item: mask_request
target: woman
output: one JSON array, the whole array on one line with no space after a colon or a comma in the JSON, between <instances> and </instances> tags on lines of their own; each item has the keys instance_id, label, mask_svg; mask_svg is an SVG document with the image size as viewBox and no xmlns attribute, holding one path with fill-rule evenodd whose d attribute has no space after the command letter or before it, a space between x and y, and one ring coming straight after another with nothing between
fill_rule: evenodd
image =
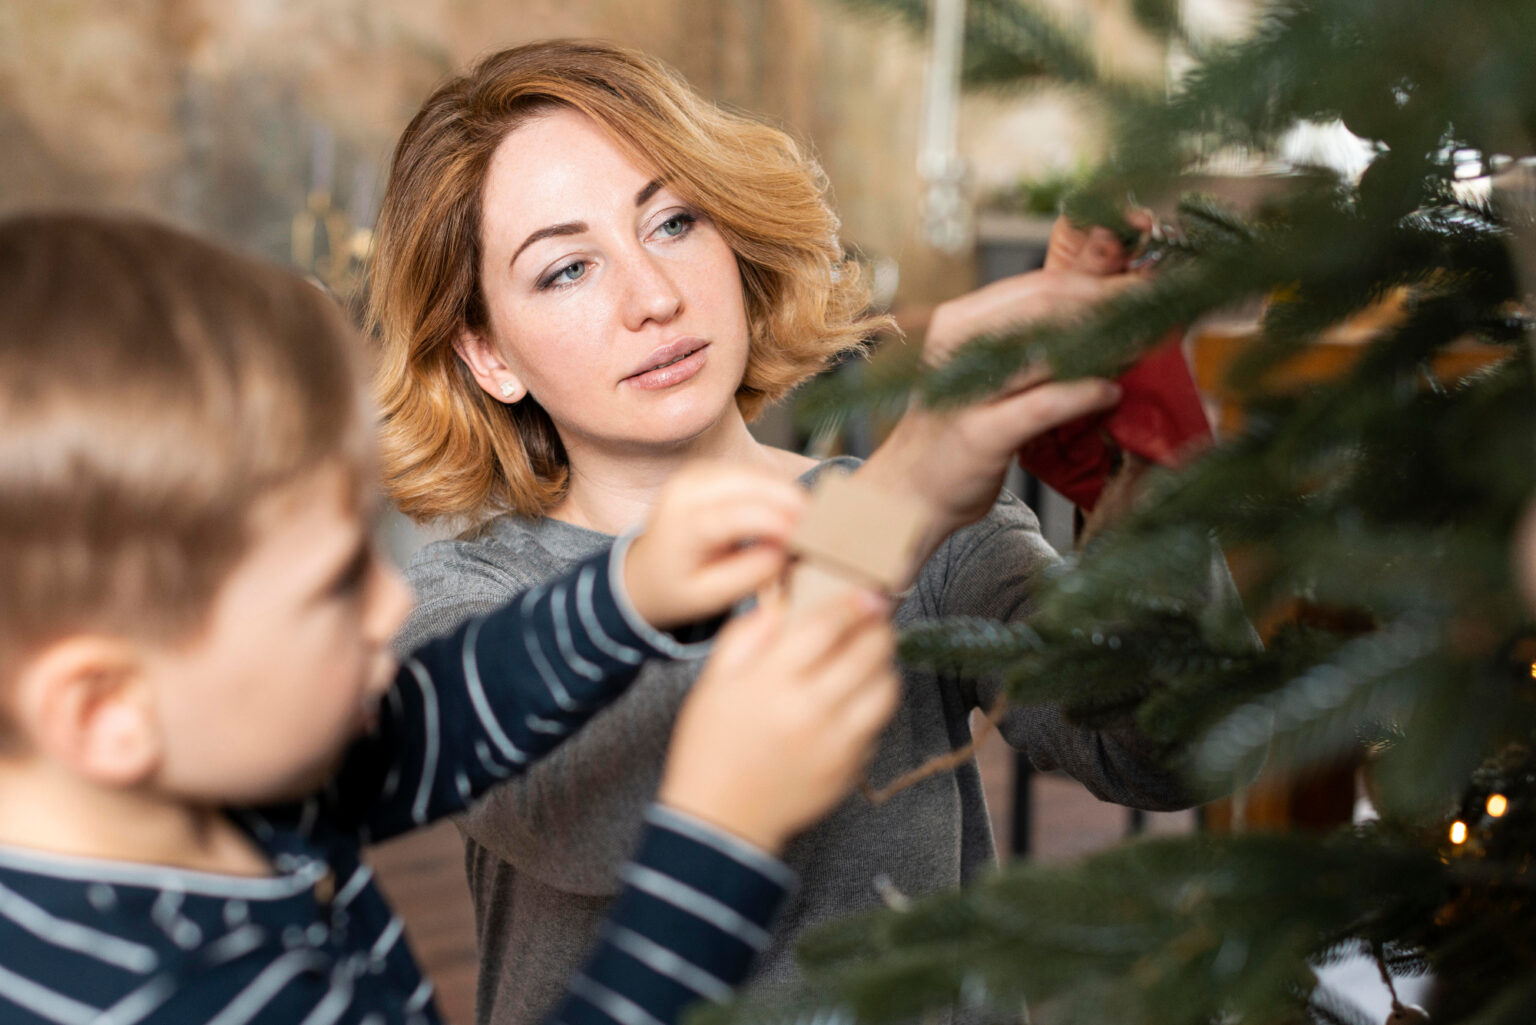
<instances>
[{"instance_id":1,"label":"woman","mask_svg":"<svg viewBox=\"0 0 1536 1025\"><path fill-rule=\"evenodd\" d=\"M810 459L756 443L746 421L875 327L853 267L842 260L820 172L781 131L714 109L654 59L604 43L539 43L493 55L431 96L400 139L379 225L372 309L384 350L380 376L389 489L409 515L459 517L474 529L422 552L409 572L421 603L401 642L412 645L553 574L645 517L659 486L686 461L705 458L757 465L788 478L811 479L819 469ZM629 694L523 781L501 791L463 821L480 944L479 1019L504 1025L536 1020L574 968L613 893L662 763L668 728L698 664L649 665ZM1041 430L1114 403L1118 390L1103 380L1053 384L1031 376L1002 398L944 417L914 411L860 470L873 484L919 496L932 514L914 585L895 617L899 625L941 615L1020 616L1028 606L1033 575L1056 560L1026 507L998 491L1012 451ZM923 782L882 807L853 798L785 852L802 881L758 970L767 981L792 976L792 943L810 924L879 902L881 892L922 893L953 885L992 859L992 842L975 763ZM1041 768L1066 768L1104 799L1169 808L1187 800L1178 784L1151 764L1133 735L1071 728L1053 708L1020 708L1004 721L1003 733ZM991 703L992 687L908 672L904 701L869 770L877 783L967 741L969 710ZM1118 286L1086 274L1051 269L940 307L929 336L935 352L991 323L1069 308ZM1123 253L1062 230L1080 265L1123 265ZM718 997L710 979L683 978L678 983Z\"/></svg>"}]
</instances>

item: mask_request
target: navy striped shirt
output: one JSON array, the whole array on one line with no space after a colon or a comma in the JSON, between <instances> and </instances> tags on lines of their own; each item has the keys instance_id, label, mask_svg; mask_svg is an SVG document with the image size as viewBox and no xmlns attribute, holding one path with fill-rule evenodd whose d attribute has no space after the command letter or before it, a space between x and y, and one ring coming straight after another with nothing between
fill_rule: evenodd
<instances>
[{"instance_id":1,"label":"navy striped shirt","mask_svg":"<svg viewBox=\"0 0 1536 1025\"><path fill-rule=\"evenodd\" d=\"M167 867L71 857L0 845L0 1021L10 1025L333 1025L430 1025L439 1021L431 992L403 938L402 928L361 857L361 847L464 809L476 796L546 752L627 686L646 658L692 654L690 648L650 628L629 606L620 579L624 544L411 654L402 665L374 731L354 744L330 787L301 804L231 811L231 816L272 859L272 877L242 878ZM744 976L793 877L780 862L702 823L660 806L651 809L642 841L596 947L552 1015L562 1025L671 1025L694 1000L723 998Z\"/></svg>"}]
</instances>

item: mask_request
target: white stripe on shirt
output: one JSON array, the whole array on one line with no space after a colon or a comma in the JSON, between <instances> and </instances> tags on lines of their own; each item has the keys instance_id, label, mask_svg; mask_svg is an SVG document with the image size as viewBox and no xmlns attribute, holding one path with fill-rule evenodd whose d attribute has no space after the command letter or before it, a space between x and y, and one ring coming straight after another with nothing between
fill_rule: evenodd
<instances>
[{"instance_id":1,"label":"white stripe on shirt","mask_svg":"<svg viewBox=\"0 0 1536 1025\"><path fill-rule=\"evenodd\" d=\"M412 819L419 825L424 825L427 820L432 787L435 781L441 736L437 700L435 687L427 670L418 660L412 658L406 663L421 686L423 705L423 718L422 729L426 746L422 764L422 772L412 810Z\"/></svg>"},{"instance_id":2,"label":"white stripe on shirt","mask_svg":"<svg viewBox=\"0 0 1536 1025\"><path fill-rule=\"evenodd\" d=\"M488 746L483 740L475 740L474 745L474 751L480 762L487 772L499 779L508 779L512 774L511 770L497 762L495 760Z\"/></svg>"},{"instance_id":3,"label":"white stripe on shirt","mask_svg":"<svg viewBox=\"0 0 1536 1025\"><path fill-rule=\"evenodd\" d=\"M702 657L709 649L712 642L681 643L672 636L653 627L634 608L624 582L622 568L628 548L638 534L631 530L620 534L610 549L607 568L610 591L621 616L634 633L657 651L673 659L689 659Z\"/></svg>"},{"instance_id":4,"label":"white stripe on shirt","mask_svg":"<svg viewBox=\"0 0 1536 1025\"><path fill-rule=\"evenodd\" d=\"M93 1021L93 1025L136 1025L151 1014L173 996L182 980L176 974L167 972L159 975L132 992L102 1013L100 1017Z\"/></svg>"},{"instance_id":5,"label":"white stripe on shirt","mask_svg":"<svg viewBox=\"0 0 1536 1025\"><path fill-rule=\"evenodd\" d=\"M258 926L248 923L209 943L199 954L211 964L219 965L236 959L260 946L266 935L265 930Z\"/></svg>"},{"instance_id":6,"label":"white stripe on shirt","mask_svg":"<svg viewBox=\"0 0 1536 1025\"><path fill-rule=\"evenodd\" d=\"M311 968L323 968L330 962L326 957L313 950L299 949L285 953L270 963L217 1015L208 1021L205 1025L247 1025L294 977Z\"/></svg>"},{"instance_id":7,"label":"white stripe on shirt","mask_svg":"<svg viewBox=\"0 0 1536 1025\"><path fill-rule=\"evenodd\" d=\"M603 930L606 939L618 948L654 970L702 996L717 1002L725 1002L733 994L733 988L716 976L683 957L679 953L627 928L609 922Z\"/></svg>"},{"instance_id":8,"label":"white stripe on shirt","mask_svg":"<svg viewBox=\"0 0 1536 1025\"><path fill-rule=\"evenodd\" d=\"M405 1003L404 1008L409 1013L424 1009L431 1000L434 991L434 987L430 980L424 978Z\"/></svg>"},{"instance_id":9,"label":"white stripe on shirt","mask_svg":"<svg viewBox=\"0 0 1536 1025\"><path fill-rule=\"evenodd\" d=\"M528 652L542 681L558 706L565 711L575 711L576 704L554 671L543 651L536 634L531 628L530 600L535 592L531 592L523 599L520 610L524 623L522 630L522 638L525 648Z\"/></svg>"},{"instance_id":10,"label":"white stripe on shirt","mask_svg":"<svg viewBox=\"0 0 1536 1025\"><path fill-rule=\"evenodd\" d=\"M755 949L762 950L769 944L770 936L765 930L722 902L656 870L630 862L621 871L621 878L643 891L719 928L743 941Z\"/></svg>"},{"instance_id":11,"label":"white stripe on shirt","mask_svg":"<svg viewBox=\"0 0 1536 1025\"><path fill-rule=\"evenodd\" d=\"M0 997L60 1025L89 1025L96 1020L99 1014L99 1010L39 985L0 966Z\"/></svg>"},{"instance_id":12,"label":"white stripe on shirt","mask_svg":"<svg viewBox=\"0 0 1536 1025\"><path fill-rule=\"evenodd\" d=\"M179 913L186 894L178 889L164 889L152 904L150 916L151 920L170 940L183 949L191 949L202 942L202 930L193 922Z\"/></svg>"},{"instance_id":13,"label":"white stripe on shirt","mask_svg":"<svg viewBox=\"0 0 1536 1025\"><path fill-rule=\"evenodd\" d=\"M361 892L373 875L373 871L370 866L364 863L357 868L337 893L332 904L333 908L338 910L345 907Z\"/></svg>"},{"instance_id":14,"label":"white stripe on shirt","mask_svg":"<svg viewBox=\"0 0 1536 1025\"><path fill-rule=\"evenodd\" d=\"M330 976L331 986L325 996L301 1021L299 1025L332 1025L351 1007L354 993L353 978L350 972L333 969Z\"/></svg>"},{"instance_id":15,"label":"white stripe on shirt","mask_svg":"<svg viewBox=\"0 0 1536 1025\"><path fill-rule=\"evenodd\" d=\"M526 764L527 757L506 734L498 718L494 713L486 695L478 667L477 642L484 619L476 619L470 624L464 636L461 659L471 701L477 716L492 740L504 756L516 764Z\"/></svg>"},{"instance_id":16,"label":"white stripe on shirt","mask_svg":"<svg viewBox=\"0 0 1536 1025\"><path fill-rule=\"evenodd\" d=\"M581 571L576 584L576 600L578 616L594 645L611 657L630 665L639 664L643 659L642 652L611 638L603 628L596 613L593 597L597 572L595 566L589 565Z\"/></svg>"},{"instance_id":17,"label":"white stripe on shirt","mask_svg":"<svg viewBox=\"0 0 1536 1025\"><path fill-rule=\"evenodd\" d=\"M313 836L313 832L320 810L317 798L311 797L304 802L298 827L298 832L306 838Z\"/></svg>"},{"instance_id":18,"label":"white stripe on shirt","mask_svg":"<svg viewBox=\"0 0 1536 1025\"><path fill-rule=\"evenodd\" d=\"M375 942L370 951L370 957L375 963L382 962L390 950L400 938L403 930L403 923L399 915L392 915L390 922Z\"/></svg>"},{"instance_id":19,"label":"white stripe on shirt","mask_svg":"<svg viewBox=\"0 0 1536 1025\"><path fill-rule=\"evenodd\" d=\"M633 1001L595 982L583 974L578 974L571 981L569 989L596 1007L609 1017L625 1025L664 1025L660 1021Z\"/></svg>"},{"instance_id":20,"label":"white stripe on shirt","mask_svg":"<svg viewBox=\"0 0 1536 1025\"><path fill-rule=\"evenodd\" d=\"M310 888L326 869L320 861L311 862L286 875L260 878L222 875L194 870L24 850L0 844L0 867L9 867L55 879L135 885L155 889L175 889L190 894L230 898L281 899ZM248 812L235 812L237 817L266 841L273 836L272 826L261 816Z\"/></svg>"},{"instance_id":21,"label":"white stripe on shirt","mask_svg":"<svg viewBox=\"0 0 1536 1025\"><path fill-rule=\"evenodd\" d=\"M548 735L563 736L569 731L563 722L545 719L530 713L525 716L525 723L531 731Z\"/></svg>"},{"instance_id":22,"label":"white stripe on shirt","mask_svg":"<svg viewBox=\"0 0 1536 1025\"><path fill-rule=\"evenodd\" d=\"M147 974L159 964L159 957L152 948L57 917L4 886L0 886L0 913L25 931L54 946L74 951L138 974Z\"/></svg>"},{"instance_id":23,"label":"white stripe on shirt","mask_svg":"<svg viewBox=\"0 0 1536 1025\"><path fill-rule=\"evenodd\" d=\"M797 875L785 864L749 842L693 816L663 804L652 804L645 813L645 819L664 829L687 837L774 881L787 890L792 889L798 881Z\"/></svg>"},{"instance_id":24,"label":"white stripe on shirt","mask_svg":"<svg viewBox=\"0 0 1536 1025\"><path fill-rule=\"evenodd\" d=\"M569 612L566 605L567 589L563 584L554 587L551 594L551 604L556 632L557 645L565 661L574 672L592 681L601 681L604 675L599 667L582 656L575 649L574 640L569 621Z\"/></svg>"}]
</instances>

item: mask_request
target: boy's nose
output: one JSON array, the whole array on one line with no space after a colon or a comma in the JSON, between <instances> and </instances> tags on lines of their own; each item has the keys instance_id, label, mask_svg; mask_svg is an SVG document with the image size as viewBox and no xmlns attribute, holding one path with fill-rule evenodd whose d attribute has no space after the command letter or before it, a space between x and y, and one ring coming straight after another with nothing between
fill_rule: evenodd
<instances>
[{"instance_id":1,"label":"boy's nose","mask_svg":"<svg viewBox=\"0 0 1536 1025\"><path fill-rule=\"evenodd\" d=\"M369 602L363 627L370 641L386 646L404 623L414 605L413 595L398 570L386 559L376 558Z\"/></svg>"}]
</instances>

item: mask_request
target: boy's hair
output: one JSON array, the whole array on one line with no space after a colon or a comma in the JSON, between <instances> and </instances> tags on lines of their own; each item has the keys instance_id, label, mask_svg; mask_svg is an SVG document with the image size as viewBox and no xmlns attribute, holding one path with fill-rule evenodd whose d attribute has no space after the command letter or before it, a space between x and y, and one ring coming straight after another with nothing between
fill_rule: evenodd
<instances>
[{"instance_id":1,"label":"boy's hair","mask_svg":"<svg viewBox=\"0 0 1536 1025\"><path fill-rule=\"evenodd\" d=\"M854 263L844 261L822 170L784 131L710 104L662 62L634 50L595 40L551 40L494 53L442 86L427 99L398 142L377 228L369 314L382 348L377 384L381 407L384 484L403 512L419 519L451 517L474 521L502 511L540 517L563 496L568 477L566 454L551 420L532 396L509 407L484 393L457 359L452 344L464 329L485 330L490 319L480 284L481 204L487 169L503 139L527 121L560 108L587 114L624 150L707 216L735 254L740 270L750 337L749 359L736 401L747 420L887 322L867 314L869 295Z\"/></svg>"},{"instance_id":2,"label":"boy's hair","mask_svg":"<svg viewBox=\"0 0 1536 1025\"><path fill-rule=\"evenodd\" d=\"M18 662L55 640L89 630L177 642L199 627L219 585L246 550L250 507L267 492L331 461L367 473L372 444L360 347L337 304L301 278L167 227L133 218L64 213L27 215L0 221L0 680L13 673Z\"/></svg>"}]
</instances>

